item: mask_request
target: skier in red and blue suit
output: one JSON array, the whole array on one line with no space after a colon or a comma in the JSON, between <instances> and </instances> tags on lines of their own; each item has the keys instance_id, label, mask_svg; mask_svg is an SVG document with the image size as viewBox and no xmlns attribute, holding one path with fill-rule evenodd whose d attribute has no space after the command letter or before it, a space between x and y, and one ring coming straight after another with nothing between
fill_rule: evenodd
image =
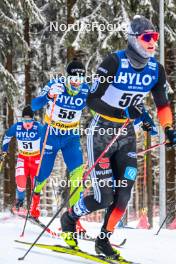
<instances>
[{"instance_id":1,"label":"skier in red and blue suit","mask_svg":"<svg viewBox=\"0 0 176 264\"><path fill-rule=\"evenodd\" d=\"M16 189L16 200L14 209L20 210L23 206L25 195L27 178L29 175L31 182L32 189L34 185L34 178L36 174L38 166L40 159L40 142L42 127L42 125L34 120L34 113L32 110L30 105L27 105L22 112L22 121L14 124L7 130L4 136L2 144L2 150L3 154L7 154L10 142L13 136L16 138L18 147L18 153L15 176L17 188Z\"/></svg>"}]
</instances>

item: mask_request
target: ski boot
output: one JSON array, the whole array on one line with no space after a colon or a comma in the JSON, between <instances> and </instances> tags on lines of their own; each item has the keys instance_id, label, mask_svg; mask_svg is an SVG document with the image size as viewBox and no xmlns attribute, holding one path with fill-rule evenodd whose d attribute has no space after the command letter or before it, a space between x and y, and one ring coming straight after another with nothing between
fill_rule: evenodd
<instances>
[{"instance_id":1,"label":"ski boot","mask_svg":"<svg viewBox=\"0 0 176 264\"><path fill-rule=\"evenodd\" d=\"M62 231L61 236L64 240L67 245L71 248L74 249L79 250L77 238L76 225L76 223L78 219L74 219L74 217L72 217L72 213L71 215L68 211L64 213L61 218L61 223Z\"/></svg>"},{"instance_id":2,"label":"ski boot","mask_svg":"<svg viewBox=\"0 0 176 264\"><path fill-rule=\"evenodd\" d=\"M40 214L40 208L39 210L40 202L40 194L34 193L32 199L32 201L30 209L30 215L34 218L39 218Z\"/></svg>"},{"instance_id":3,"label":"ski boot","mask_svg":"<svg viewBox=\"0 0 176 264\"><path fill-rule=\"evenodd\" d=\"M15 206L17 210L20 208L24 207L23 206L24 201L22 200L17 199L16 202Z\"/></svg>"},{"instance_id":4,"label":"ski boot","mask_svg":"<svg viewBox=\"0 0 176 264\"><path fill-rule=\"evenodd\" d=\"M23 206L24 200L17 199L14 206L13 206L11 210L13 214L22 215L26 215L27 212L25 208L23 208Z\"/></svg>"},{"instance_id":5,"label":"ski boot","mask_svg":"<svg viewBox=\"0 0 176 264\"><path fill-rule=\"evenodd\" d=\"M110 243L109 239L110 233L106 231L105 232L101 232L100 236L97 237L95 241L95 250L98 255L104 255L107 259L108 260L117 261L117 263L122 264L128 264L133 263L126 260L120 255L120 251L113 248Z\"/></svg>"}]
</instances>

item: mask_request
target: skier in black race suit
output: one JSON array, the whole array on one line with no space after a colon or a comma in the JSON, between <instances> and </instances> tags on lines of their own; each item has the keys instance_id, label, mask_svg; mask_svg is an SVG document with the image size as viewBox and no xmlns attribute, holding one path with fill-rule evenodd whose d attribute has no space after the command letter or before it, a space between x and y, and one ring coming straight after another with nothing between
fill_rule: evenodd
<instances>
[{"instance_id":1,"label":"skier in black race suit","mask_svg":"<svg viewBox=\"0 0 176 264\"><path fill-rule=\"evenodd\" d=\"M172 114L168 99L166 87L166 77L164 67L154 58L155 48L159 35L154 26L149 20L142 16L135 16L131 22L128 31L128 45L126 49L115 52L107 56L98 68L97 75L105 77L106 82L100 82L100 77L92 86L87 102L88 106L97 113L94 117L89 126L91 132L87 138L87 146L89 165L90 168L102 152L112 139L113 135L104 134L100 133L100 129L106 131L118 130L128 118L132 120L140 117L143 121L144 125L148 123L148 119L145 120L145 113L143 101L147 94L151 92L157 109L158 118L171 145L176 144L176 132L172 126ZM137 174L136 141L133 122L129 122L126 133L123 133L91 172L92 186L95 194L81 198L69 211L65 212L61 218L61 222L64 238L67 244L73 247L77 245L77 238L74 236L76 220L82 216L107 207L101 232L97 238L95 244L96 253L101 253L113 259L119 260L119 255L114 250L109 242L109 238L112 233L114 228L125 212ZM112 79L110 83L108 79ZM119 187L119 179L121 183Z\"/></svg>"}]
</instances>

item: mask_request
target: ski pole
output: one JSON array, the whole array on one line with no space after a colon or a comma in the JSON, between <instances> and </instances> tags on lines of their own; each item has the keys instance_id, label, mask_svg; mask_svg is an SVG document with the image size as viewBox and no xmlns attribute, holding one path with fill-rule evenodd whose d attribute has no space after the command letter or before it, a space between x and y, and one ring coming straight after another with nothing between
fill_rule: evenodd
<instances>
[{"instance_id":1,"label":"ski pole","mask_svg":"<svg viewBox=\"0 0 176 264\"><path fill-rule=\"evenodd\" d=\"M97 164L101 159L108 151L114 143L119 137L120 136L123 129L126 128L130 121L128 118L126 121L120 129L118 134L114 136L110 143L107 146L101 154L97 159L90 169L86 172L83 178L83 180L87 180L86 179L90 173L95 167Z\"/></svg>"},{"instance_id":2,"label":"ski pole","mask_svg":"<svg viewBox=\"0 0 176 264\"><path fill-rule=\"evenodd\" d=\"M151 150L159 147L166 144L167 143L166 140L164 142L156 144L152 146L145 150L143 150L137 153L136 155L142 155L150 151Z\"/></svg>"},{"instance_id":3,"label":"ski pole","mask_svg":"<svg viewBox=\"0 0 176 264\"><path fill-rule=\"evenodd\" d=\"M169 217L170 216L170 212L169 212L164 219L157 232L155 235L158 235L163 226Z\"/></svg>"},{"instance_id":4,"label":"ski pole","mask_svg":"<svg viewBox=\"0 0 176 264\"><path fill-rule=\"evenodd\" d=\"M57 96L54 96L54 99L50 115L48 124L47 129L46 131L44 140L42 150L40 157L40 160L39 165L37 169L37 174L36 172L35 180L38 176L40 171L41 166L44 153L47 140L48 136L51 123L52 119L55 106L57 98ZM32 198L33 196L36 183L36 179L33 187L33 191L31 193L30 200L28 208L27 213L24 224L22 232L20 236L21 237L25 236L24 235L25 230L27 222L29 215L30 207L32 200Z\"/></svg>"},{"instance_id":5,"label":"ski pole","mask_svg":"<svg viewBox=\"0 0 176 264\"><path fill-rule=\"evenodd\" d=\"M170 210L169 211L161 224L156 234L154 235L158 235L163 226L171 214L173 212ZM175 206L175 201L171 204L170 209L173 207L172 206L172 205Z\"/></svg>"},{"instance_id":6,"label":"ski pole","mask_svg":"<svg viewBox=\"0 0 176 264\"><path fill-rule=\"evenodd\" d=\"M22 257L18 258L18 260L24 260L25 256L26 257L33 247L37 242L46 230L54 220L59 214L62 210L67 204L72 197L76 192L77 190L80 186L82 182L82 180L81 180L78 185L74 190L67 198L62 204L59 209L52 218L46 226L38 236L35 240L30 247ZM110 142L99 157L92 166L87 172L84 176L84 181L87 178L90 173L95 167L96 165L99 161L110 148L113 144L120 136L123 129L126 128L130 121L128 118L126 121L120 129L119 133L113 137L112 141Z\"/></svg>"}]
</instances>

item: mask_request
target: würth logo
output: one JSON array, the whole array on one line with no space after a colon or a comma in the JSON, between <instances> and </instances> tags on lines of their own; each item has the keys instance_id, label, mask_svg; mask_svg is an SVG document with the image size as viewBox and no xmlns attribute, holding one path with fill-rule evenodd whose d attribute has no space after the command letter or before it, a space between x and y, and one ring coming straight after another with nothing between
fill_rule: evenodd
<instances>
[{"instance_id":1,"label":"w\u00fcrth logo","mask_svg":"<svg viewBox=\"0 0 176 264\"><path fill-rule=\"evenodd\" d=\"M104 169L108 169L110 167L110 163L109 158L101 158L99 162L99 164L100 168Z\"/></svg>"}]
</instances>

